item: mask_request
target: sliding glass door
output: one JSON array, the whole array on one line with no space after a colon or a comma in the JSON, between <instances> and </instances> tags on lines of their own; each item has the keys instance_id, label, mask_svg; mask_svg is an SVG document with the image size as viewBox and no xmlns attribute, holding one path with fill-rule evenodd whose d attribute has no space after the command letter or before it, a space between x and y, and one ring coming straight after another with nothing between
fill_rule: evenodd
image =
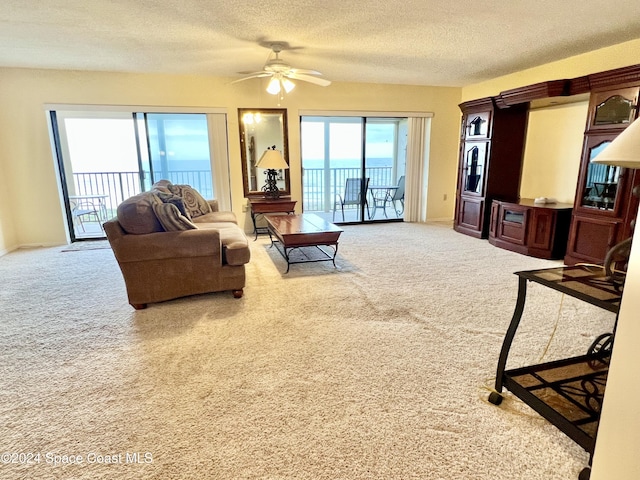
<instances>
[{"instance_id":1,"label":"sliding glass door","mask_svg":"<svg viewBox=\"0 0 640 480\"><path fill-rule=\"evenodd\" d=\"M389 118L346 116L335 117L303 116L301 120L301 138L303 181L303 210L309 213L313 212L337 223L351 223L402 219L403 209L403 188L406 154L407 120L400 118Z\"/></svg>"},{"instance_id":2,"label":"sliding glass door","mask_svg":"<svg viewBox=\"0 0 640 480\"><path fill-rule=\"evenodd\" d=\"M363 187L360 183L363 176L362 152L363 154L363 124L360 118L303 117L301 124L303 181L303 211L308 212L331 214L330 219L339 222L347 222L360 221L363 217L363 209L366 205L360 201Z\"/></svg>"},{"instance_id":3,"label":"sliding glass door","mask_svg":"<svg viewBox=\"0 0 640 480\"><path fill-rule=\"evenodd\" d=\"M190 184L206 198L214 198L212 179L207 119L205 114L172 114L136 113L136 119L144 121L145 135L139 135L140 142L146 143L148 152L140 156L147 159L146 166L150 171L146 172L143 164L142 172L146 177L148 173L152 183L163 178L177 184Z\"/></svg>"},{"instance_id":4,"label":"sliding glass door","mask_svg":"<svg viewBox=\"0 0 640 480\"><path fill-rule=\"evenodd\" d=\"M53 133L58 157L71 239L104 237L101 223L115 215L117 205L130 196L148 190L155 181L166 179L173 183L191 185L205 197L212 199L216 197L213 179L208 114L78 111L51 111Z\"/></svg>"},{"instance_id":5,"label":"sliding glass door","mask_svg":"<svg viewBox=\"0 0 640 480\"><path fill-rule=\"evenodd\" d=\"M407 119L385 118L371 118L367 117L365 122L365 171L368 178L368 203L370 219L376 221L395 220L402 219L404 208L404 183L406 163Z\"/></svg>"}]
</instances>

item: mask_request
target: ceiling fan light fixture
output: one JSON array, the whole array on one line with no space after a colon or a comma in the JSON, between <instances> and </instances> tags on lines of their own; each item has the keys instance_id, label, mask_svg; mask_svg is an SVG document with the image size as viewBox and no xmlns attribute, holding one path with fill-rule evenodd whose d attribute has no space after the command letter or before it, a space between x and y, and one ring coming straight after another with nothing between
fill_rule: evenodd
<instances>
[{"instance_id":1,"label":"ceiling fan light fixture","mask_svg":"<svg viewBox=\"0 0 640 480\"><path fill-rule=\"evenodd\" d=\"M292 91L295 87L296 86L292 81L287 78L283 78L285 79L282 79L282 85L286 93L288 93Z\"/></svg>"},{"instance_id":2,"label":"ceiling fan light fixture","mask_svg":"<svg viewBox=\"0 0 640 480\"><path fill-rule=\"evenodd\" d=\"M270 80L266 90L269 94L276 95L281 92L281 87L279 79L274 76Z\"/></svg>"},{"instance_id":3,"label":"ceiling fan light fixture","mask_svg":"<svg viewBox=\"0 0 640 480\"><path fill-rule=\"evenodd\" d=\"M308 82L320 86L325 87L331 84L331 81L321 78L321 73L315 70L301 69L294 68L278 57L283 48L283 44L277 43L271 44L272 53L261 71L249 73L244 77L230 83L235 83L255 78L270 77L266 90L269 94L276 95L280 95L281 100L284 94L292 91L297 85L293 80Z\"/></svg>"}]
</instances>

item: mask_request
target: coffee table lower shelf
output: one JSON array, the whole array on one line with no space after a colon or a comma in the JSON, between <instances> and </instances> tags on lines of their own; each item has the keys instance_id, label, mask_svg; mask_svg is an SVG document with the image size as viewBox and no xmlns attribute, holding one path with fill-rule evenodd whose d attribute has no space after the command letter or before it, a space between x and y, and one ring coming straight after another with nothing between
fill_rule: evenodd
<instances>
[{"instance_id":1,"label":"coffee table lower shelf","mask_svg":"<svg viewBox=\"0 0 640 480\"><path fill-rule=\"evenodd\" d=\"M334 267L336 267L335 260L337 253L337 244L333 245L323 245L332 249L332 254L326 251L318 245L300 246L289 247L285 246L280 242L272 238L272 246L274 246L287 262L287 269L285 273L289 273L289 269L292 264L308 263L328 261L332 261ZM315 252L319 252L320 258L315 258L307 256L303 249L311 249ZM291 252L296 250L306 259L297 260L291 258Z\"/></svg>"}]
</instances>

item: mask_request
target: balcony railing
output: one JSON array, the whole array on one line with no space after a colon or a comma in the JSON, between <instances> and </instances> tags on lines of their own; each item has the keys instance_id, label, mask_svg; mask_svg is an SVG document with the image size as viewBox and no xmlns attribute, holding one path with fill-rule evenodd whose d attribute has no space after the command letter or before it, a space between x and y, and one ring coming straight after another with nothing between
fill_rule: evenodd
<instances>
[{"instance_id":1,"label":"balcony railing","mask_svg":"<svg viewBox=\"0 0 640 480\"><path fill-rule=\"evenodd\" d=\"M126 199L141 192L139 172L93 172L89 173L73 173L75 191L75 195L108 195L104 202L107 213L110 217L114 215L118 205ZM167 179L175 184L187 184L192 186L196 189L206 198L213 198L213 192L211 176L211 172L207 170L194 170L190 171L178 171L168 172ZM150 175L146 171L145 176Z\"/></svg>"},{"instance_id":2,"label":"balcony railing","mask_svg":"<svg viewBox=\"0 0 640 480\"><path fill-rule=\"evenodd\" d=\"M347 178L361 178L361 168L333 168L327 169L319 168L317 169L304 169L303 174L303 207L305 211L327 212L333 209L337 193L343 196ZM391 185L397 183L392 177L392 167L374 167L365 169L365 177L369 178L369 185Z\"/></svg>"},{"instance_id":3,"label":"balcony railing","mask_svg":"<svg viewBox=\"0 0 640 480\"><path fill-rule=\"evenodd\" d=\"M118 205L126 199L141 192L139 176L138 172L94 172L90 173L73 173L75 191L75 195L108 195L104 202L108 218L114 216Z\"/></svg>"},{"instance_id":4,"label":"balcony railing","mask_svg":"<svg viewBox=\"0 0 640 480\"><path fill-rule=\"evenodd\" d=\"M126 199L141 192L139 172L92 172L90 173L73 173L75 195L108 195L104 203L108 217L114 216L118 205ZM337 194L343 194L347 178L361 177L361 168L336 168L320 169L303 169L303 207L305 211L332 211ZM176 184L190 184L206 198L214 198L210 171L204 170L169 172L168 180ZM392 167L374 167L365 169L365 176L369 178L369 185L388 185L396 183L392 176Z\"/></svg>"}]
</instances>

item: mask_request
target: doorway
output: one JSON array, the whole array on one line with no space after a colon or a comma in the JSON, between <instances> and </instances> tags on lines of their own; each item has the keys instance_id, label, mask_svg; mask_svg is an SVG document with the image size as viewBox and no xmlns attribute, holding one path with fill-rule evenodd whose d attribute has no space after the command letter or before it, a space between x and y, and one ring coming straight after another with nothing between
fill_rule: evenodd
<instances>
[{"instance_id":1,"label":"doorway","mask_svg":"<svg viewBox=\"0 0 640 480\"><path fill-rule=\"evenodd\" d=\"M101 223L116 215L117 206L129 197L150 189L154 182L164 178L176 184L189 184L210 200L217 197L217 186L225 182L214 182L213 168L216 164L213 159L210 141L211 135L210 115L202 113L163 113L120 111L89 111L58 110L50 112L53 138L55 144L70 237L71 241L106 237ZM223 148L224 165L228 167L225 141ZM226 115L221 119L226 129Z\"/></svg>"},{"instance_id":2,"label":"doorway","mask_svg":"<svg viewBox=\"0 0 640 480\"><path fill-rule=\"evenodd\" d=\"M335 223L356 223L390 221L402 221L404 206L404 181L406 166L407 118L348 116L301 116L301 143L303 178L303 211L315 213Z\"/></svg>"}]
</instances>

